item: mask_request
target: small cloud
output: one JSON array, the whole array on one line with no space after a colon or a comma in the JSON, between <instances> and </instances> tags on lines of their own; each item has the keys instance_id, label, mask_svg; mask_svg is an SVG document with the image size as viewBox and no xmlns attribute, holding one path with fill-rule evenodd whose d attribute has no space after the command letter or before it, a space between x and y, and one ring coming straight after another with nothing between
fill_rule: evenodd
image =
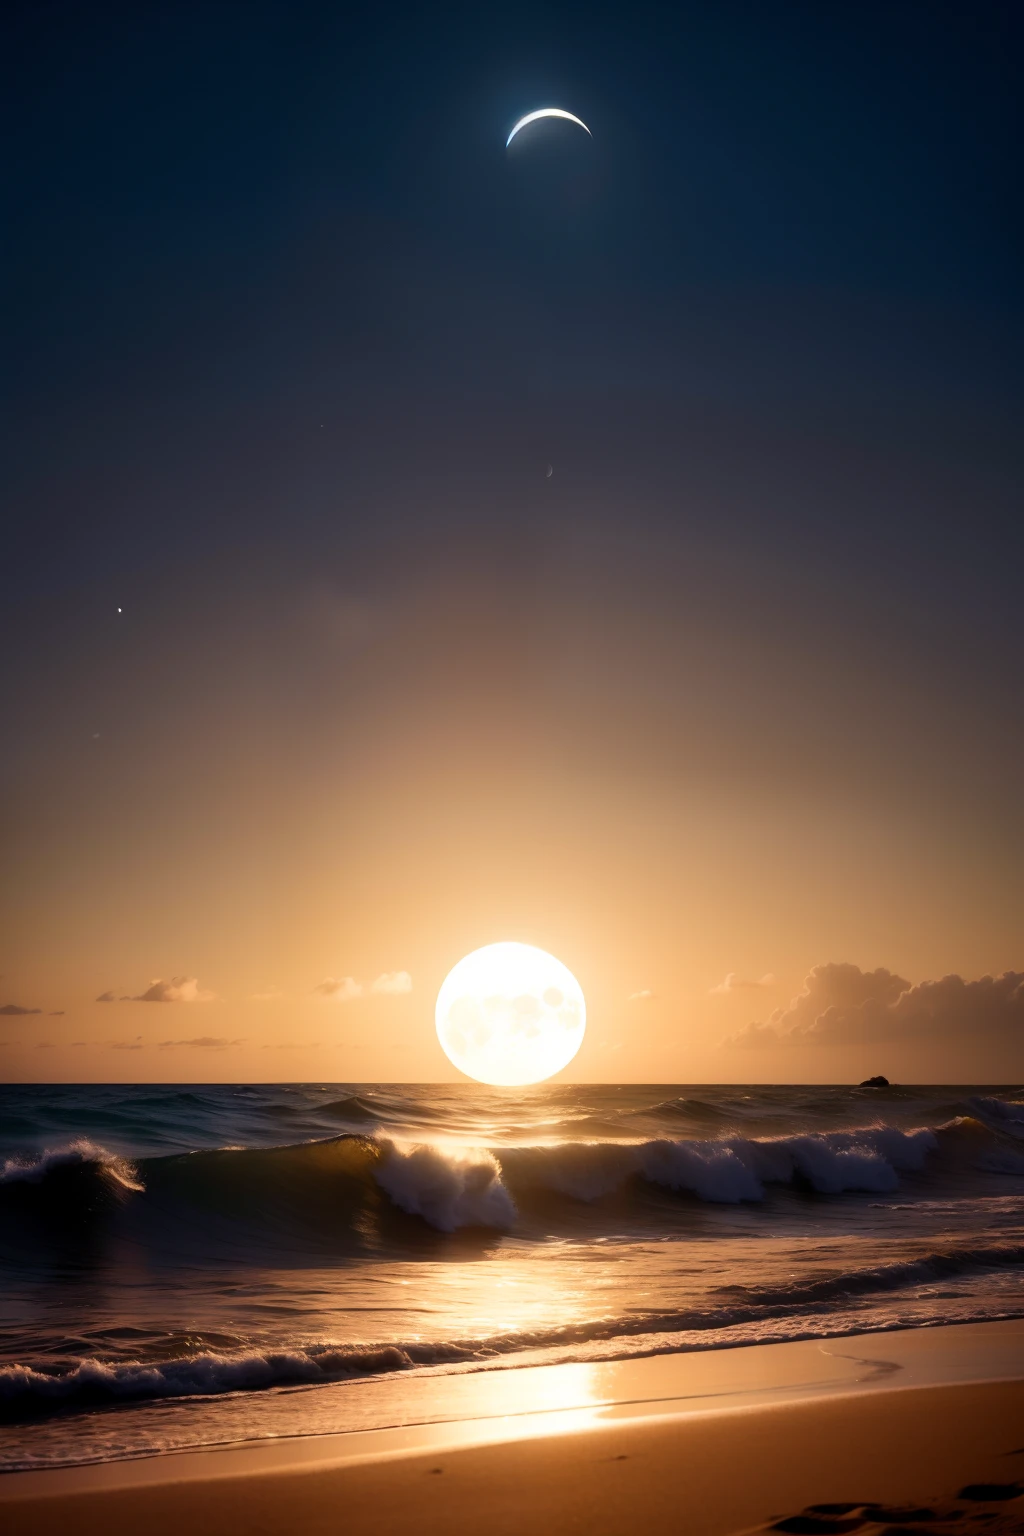
<instances>
[{"instance_id":1,"label":"small cloud","mask_svg":"<svg viewBox=\"0 0 1024 1536\"><path fill-rule=\"evenodd\" d=\"M107 990L99 995L96 999L97 1002L104 1003L111 1003L117 1000L115 993L111 990Z\"/></svg>"},{"instance_id":2,"label":"small cloud","mask_svg":"<svg viewBox=\"0 0 1024 1536\"><path fill-rule=\"evenodd\" d=\"M0 1007L0 1016L22 1016L37 1015L42 1013L41 1008L27 1008L13 1003L9 1003Z\"/></svg>"},{"instance_id":3,"label":"small cloud","mask_svg":"<svg viewBox=\"0 0 1024 1536\"><path fill-rule=\"evenodd\" d=\"M345 1003L355 1000L363 995L363 986L351 977L346 977L341 979L327 978L313 988L315 994L334 1001Z\"/></svg>"},{"instance_id":4,"label":"small cloud","mask_svg":"<svg viewBox=\"0 0 1024 1536\"><path fill-rule=\"evenodd\" d=\"M724 1044L746 1048L763 1048L772 1047L780 1043L780 1034L771 1023L752 1022L726 1040Z\"/></svg>"},{"instance_id":5,"label":"small cloud","mask_svg":"<svg viewBox=\"0 0 1024 1536\"><path fill-rule=\"evenodd\" d=\"M630 994L626 1001L633 1002L644 1002L654 1000L656 996L652 989L645 988Z\"/></svg>"},{"instance_id":6,"label":"small cloud","mask_svg":"<svg viewBox=\"0 0 1024 1536\"><path fill-rule=\"evenodd\" d=\"M244 1037L232 1039L221 1037L203 1036L189 1039L169 1040L159 1042L159 1049L166 1049L180 1047L221 1050L244 1043Z\"/></svg>"},{"instance_id":7,"label":"small cloud","mask_svg":"<svg viewBox=\"0 0 1024 1536\"><path fill-rule=\"evenodd\" d=\"M197 978L179 976L167 981L155 978L145 992L130 1000L163 1003L190 1003L211 1001L214 996L212 992L201 990Z\"/></svg>"},{"instance_id":8,"label":"small cloud","mask_svg":"<svg viewBox=\"0 0 1024 1536\"><path fill-rule=\"evenodd\" d=\"M50 1012L49 1016L54 1017L60 1017L64 1016L65 1010L55 1010Z\"/></svg>"},{"instance_id":9,"label":"small cloud","mask_svg":"<svg viewBox=\"0 0 1024 1536\"><path fill-rule=\"evenodd\" d=\"M407 971L382 972L371 984L365 985L352 977L337 978L327 977L313 988L315 994L342 1003L348 1003L369 994L384 995L397 995L411 993L413 986L411 975Z\"/></svg>"},{"instance_id":10,"label":"small cloud","mask_svg":"<svg viewBox=\"0 0 1024 1536\"><path fill-rule=\"evenodd\" d=\"M109 1048L115 1050L133 1051L142 1049L142 1036L136 1036L134 1040L112 1041L108 1042Z\"/></svg>"},{"instance_id":11,"label":"small cloud","mask_svg":"<svg viewBox=\"0 0 1024 1536\"><path fill-rule=\"evenodd\" d=\"M36 1049L45 1050L54 1048L52 1042L45 1041L36 1043Z\"/></svg>"},{"instance_id":12,"label":"small cloud","mask_svg":"<svg viewBox=\"0 0 1024 1536\"><path fill-rule=\"evenodd\" d=\"M370 989L373 993L391 995L405 994L411 992L413 985L411 975L405 971L395 971L380 974L373 982Z\"/></svg>"},{"instance_id":13,"label":"small cloud","mask_svg":"<svg viewBox=\"0 0 1024 1536\"><path fill-rule=\"evenodd\" d=\"M776 985L776 977L771 973L766 973L760 978L756 980L743 978L737 973L731 972L726 975L723 981L709 989L710 995L724 995L743 990L750 990L762 988L769 988Z\"/></svg>"}]
</instances>

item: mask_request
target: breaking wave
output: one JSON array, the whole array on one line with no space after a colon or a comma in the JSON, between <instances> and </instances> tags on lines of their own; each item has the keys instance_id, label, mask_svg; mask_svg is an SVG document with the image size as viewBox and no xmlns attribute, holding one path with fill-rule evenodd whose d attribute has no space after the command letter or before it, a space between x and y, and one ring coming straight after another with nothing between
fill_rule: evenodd
<instances>
[{"instance_id":1,"label":"breaking wave","mask_svg":"<svg viewBox=\"0 0 1024 1536\"><path fill-rule=\"evenodd\" d=\"M35 1157L6 1159L0 1169L0 1186L22 1184L38 1185L46 1181L50 1184L83 1174L109 1179L125 1189L141 1192L144 1186L138 1181L134 1164L83 1138L78 1138L62 1148L45 1151Z\"/></svg>"},{"instance_id":2,"label":"breaking wave","mask_svg":"<svg viewBox=\"0 0 1024 1536\"><path fill-rule=\"evenodd\" d=\"M764 1201L775 1188L828 1197L860 1193L891 1194L906 1178L925 1179L939 1189L968 1175L1024 1174L1024 1148L1015 1127L1024 1128L1024 1106L990 1101L976 1106L987 1120L959 1116L944 1126L902 1129L889 1125L768 1137L656 1138L640 1141L567 1140L551 1144L475 1147L455 1141L406 1140L376 1132L271 1148L232 1148L142 1159L133 1164L89 1141L79 1140L29 1159L9 1160L0 1171L0 1206L13 1229L66 1204L73 1191L82 1209L108 1220L166 1232L169 1212L178 1218L175 1229L215 1243L219 1225L230 1229L233 1242L253 1226L289 1242L358 1243L368 1215L384 1223L383 1240L411 1235L405 1216L442 1235L473 1228L498 1232L527 1227L540 1214L555 1231L560 1210L590 1208L595 1236L602 1228L601 1202L616 1196L615 1221L628 1223L631 1204L649 1226L653 1199L660 1198L666 1222L681 1210L679 1197L717 1205ZM118 1199L88 1201L88 1190L117 1193ZM647 1190L643 1201L629 1194Z\"/></svg>"},{"instance_id":3,"label":"breaking wave","mask_svg":"<svg viewBox=\"0 0 1024 1536\"><path fill-rule=\"evenodd\" d=\"M323 1347L274 1351L252 1351L231 1355L206 1352L164 1362L107 1362L92 1358L76 1360L56 1370L49 1362L0 1366L0 1417L12 1421L70 1408L79 1409L119 1402L213 1395L291 1385L316 1384L400 1369L417 1363L409 1351L391 1344L369 1349ZM423 1363L435 1363L436 1347L422 1350Z\"/></svg>"},{"instance_id":4,"label":"breaking wave","mask_svg":"<svg viewBox=\"0 0 1024 1536\"><path fill-rule=\"evenodd\" d=\"M802 1135L769 1139L726 1138L704 1141L659 1139L637 1144L583 1143L513 1151L503 1157L503 1166L514 1180L535 1183L577 1199L591 1202L615 1191L628 1179L638 1175L654 1185L716 1204L763 1200L767 1185L799 1185L829 1196L849 1191L885 1192L897 1188L900 1171L920 1171L939 1144L935 1133L927 1129L905 1132L889 1126L858 1131Z\"/></svg>"},{"instance_id":5,"label":"breaking wave","mask_svg":"<svg viewBox=\"0 0 1024 1536\"><path fill-rule=\"evenodd\" d=\"M517 1215L515 1204L502 1179L502 1170L495 1156L486 1150L441 1149L427 1144L408 1148L391 1145L373 1170L376 1181L401 1211L423 1217L434 1229L449 1233L466 1226L512 1227Z\"/></svg>"}]
</instances>

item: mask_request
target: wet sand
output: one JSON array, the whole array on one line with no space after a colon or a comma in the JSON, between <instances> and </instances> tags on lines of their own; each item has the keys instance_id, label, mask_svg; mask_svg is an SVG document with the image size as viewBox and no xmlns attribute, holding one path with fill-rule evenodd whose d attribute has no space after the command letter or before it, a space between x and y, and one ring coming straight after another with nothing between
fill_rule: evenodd
<instances>
[{"instance_id":1,"label":"wet sand","mask_svg":"<svg viewBox=\"0 0 1024 1536\"><path fill-rule=\"evenodd\" d=\"M247 1445L58 1471L16 1473L0 1480L0 1525L8 1536L145 1531L148 1536L354 1532L521 1536L523 1532L716 1536L772 1528L807 1535L832 1531L1024 1531L1024 1323L996 1323L624 1362L617 1367L618 1399L582 1407L537 1405L566 1402L562 1366L448 1379L463 1397L463 1417L415 1426ZM512 1389L511 1376L531 1376L530 1390L517 1389L524 1411L492 1416Z\"/></svg>"}]
</instances>

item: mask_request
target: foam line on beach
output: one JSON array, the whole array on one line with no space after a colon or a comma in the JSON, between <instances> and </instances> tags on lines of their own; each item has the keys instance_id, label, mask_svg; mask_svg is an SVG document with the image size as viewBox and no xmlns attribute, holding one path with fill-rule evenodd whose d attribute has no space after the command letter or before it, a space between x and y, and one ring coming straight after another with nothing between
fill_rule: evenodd
<instances>
[{"instance_id":1,"label":"foam line on beach","mask_svg":"<svg viewBox=\"0 0 1024 1536\"><path fill-rule=\"evenodd\" d=\"M645 1311L562 1326L433 1342L414 1340L354 1347L325 1342L287 1350L204 1351L167 1360L104 1361L96 1358L44 1359L0 1366L0 1419L14 1421L124 1401L207 1396L293 1385L309 1385L410 1369L414 1366L491 1364L528 1350L571 1348L603 1341L656 1338L659 1352L713 1348L724 1329L791 1319L790 1339L807 1336L804 1318L826 1300L884 1294L985 1269L1024 1266L1024 1245L995 1245L974 1249L949 1248L913 1261L839 1271L787 1287L722 1287L709 1306L668 1312ZM815 1319L814 1336L829 1337L828 1319ZM837 1334L849 1331L849 1323L836 1319L831 1328ZM787 1334L775 1328L772 1337L781 1341ZM686 1337L673 1347L672 1335ZM722 1339L721 1348L738 1341Z\"/></svg>"}]
</instances>

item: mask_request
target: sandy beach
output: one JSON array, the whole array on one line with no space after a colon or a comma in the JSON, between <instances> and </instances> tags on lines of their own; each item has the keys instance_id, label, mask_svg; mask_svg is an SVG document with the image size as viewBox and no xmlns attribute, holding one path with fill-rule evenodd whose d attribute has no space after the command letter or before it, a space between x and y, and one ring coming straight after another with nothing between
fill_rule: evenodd
<instances>
[{"instance_id":1,"label":"sandy beach","mask_svg":"<svg viewBox=\"0 0 1024 1536\"><path fill-rule=\"evenodd\" d=\"M947 1529L1024 1530L1024 1322L1005 1322L631 1361L603 1367L610 1400L573 1407L583 1388L578 1366L480 1374L437 1383L439 1411L450 1388L452 1418L420 1425L281 1441L61 1470L10 1474L0 1482L0 1520L10 1536L74 1530L82 1536L142 1528L151 1533L304 1532L455 1532L585 1531L620 1536L633 1531L719 1536L768 1528L794 1532Z\"/></svg>"}]
</instances>

